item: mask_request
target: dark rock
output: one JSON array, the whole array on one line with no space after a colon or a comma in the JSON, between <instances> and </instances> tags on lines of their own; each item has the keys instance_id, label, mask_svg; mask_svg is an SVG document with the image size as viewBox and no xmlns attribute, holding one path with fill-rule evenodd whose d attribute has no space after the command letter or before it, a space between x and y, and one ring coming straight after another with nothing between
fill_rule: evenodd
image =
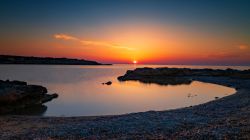
<instances>
[{"instance_id":1,"label":"dark rock","mask_svg":"<svg viewBox=\"0 0 250 140\"><path fill-rule=\"evenodd\" d=\"M113 82L109 81L105 83L103 83L101 84L111 85L112 83Z\"/></svg>"},{"instance_id":2,"label":"dark rock","mask_svg":"<svg viewBox=\"0 0 250 140\"><path fill-rule=\"evenodd\" d=\"M57 97L59 96L56 94L47 94L47 90L45 87L37 85L27 85L27 83L26 82L18 81L4 81L0 80L0 114L3 114L18 110L24 108L36 105L40 105L53 99Z\"/></svg>"},{"instance_id":3,"label":"dark rock","mask_svg":"<svg viewBox=\"0 0 250 140\"><path fill-rule=\"evenodd\" d=\"M48 93L41 101L41 103L45 103L52 100L53 99L58 97L58 94L55 93L50 95Z\"/></svg>"},{"instance_id":4,"label":"dark rock","mask_svg":"<svg viewBox=\"0 0 250 140\"><path fill-rule=\"evenodd\" d=\"M228 69L224 70L212 69L199 69L179 68L138 68L132 71L131 70L127 71L125 75L118 77L118 80L121 81L133 80L137 80L144 83L155 83L163 85L167 85L190 84L192 81L193 77L207 76L212 77L224 77L233 78L246 79L250 79L250 71L248 70L241 71L239 70Z\"/></svg>"},{"instance_id":5,"label":"dark rock","mask_svg":"<svg viewBox=\"0 0 250 140\"><path fill-rule=\"evenodd\" d=\"M10 111L10 115L26 115L35 116L33 115L37 116L41 116L46 112L47 108L47 106L39 104L39 105L28 106L28 107L18 109L14 110L11 112Z\"/></svg>"}]
</instances>

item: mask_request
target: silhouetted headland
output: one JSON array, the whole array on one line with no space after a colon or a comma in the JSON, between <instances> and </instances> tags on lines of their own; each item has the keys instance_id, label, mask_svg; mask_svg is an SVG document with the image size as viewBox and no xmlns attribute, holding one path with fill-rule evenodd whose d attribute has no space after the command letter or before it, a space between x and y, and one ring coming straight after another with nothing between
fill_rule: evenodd
<instances>
[{"instance_id":1,"label":"silhouetted headland","mask_svg":"<svg viewBox=\"0 0 250 140\"><path fill-rule=\"evenodd\" d=\"M62 58L43 57L37 57L29 56L31 57L26 56L22 56L4 55L0 55L0 64L36 64L53 65L112 65L110 64L102 64L95 61L91 61L82 59L78 59Z\"/></svg>"}]
</instances>

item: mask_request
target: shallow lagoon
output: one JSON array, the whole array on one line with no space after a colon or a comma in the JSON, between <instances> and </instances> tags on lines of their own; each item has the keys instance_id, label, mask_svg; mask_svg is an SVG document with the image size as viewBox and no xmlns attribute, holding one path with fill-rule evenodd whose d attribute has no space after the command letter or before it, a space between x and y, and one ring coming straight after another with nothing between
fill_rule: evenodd
<instances>
[{"instance_id":1,"label":"shallow lagoon","mask_svg":"<svg viewBox=\"0 0 250 140\"><path fill-rule=\"evenodd\" d=\"M235 89L218 85L195 81L188 85L165 86L154 84L146 84L135 81L121 82L117 81L117 77L124 74L129 69L134 69L137 67L178 67L201 68L206 68L209 66L181 66L159 65L124 65L102 66L88 66L42 65L0 65L0 79L20 80L25 81L31 84L38 84L47 87L50 93L59 93L59 98L45 104L48 108L40 115L49 116L81 116L104 115L111 115L154 110L164 110L173 109L195 105L207 102L215 99L215 97L221 97L230 95L235 93ZM210 66L208 68L225 69L230 67ZM113 81L112 85L102 85L102 82ZM250 67L231 67L229 68L247 69Z\"/></svg>"}]
</instances>

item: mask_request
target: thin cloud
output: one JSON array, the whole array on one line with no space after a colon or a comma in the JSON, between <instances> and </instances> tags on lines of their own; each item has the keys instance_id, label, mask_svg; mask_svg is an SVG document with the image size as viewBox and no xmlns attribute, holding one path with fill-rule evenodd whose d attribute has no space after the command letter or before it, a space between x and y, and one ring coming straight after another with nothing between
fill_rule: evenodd
<instances>
[{"instance_id":1,"label":"thin cloud","mask_svg":"<svg viewBox=\"0 0 250 140\"><path fill-rule=\"evenodd\" d=\"M93 41L80 40L80 42L84 45L89 45L102 46L112 47L113 45L105 42Z\"/></svg>"},{"instance_id":2,"label":"thin cloud","mask_svg":"<svg viewBox=\"0 0 250 140\"><path fill-rule=\"evenodd\" d=\"M238 58L242 55L240 55L236 53L222 52L217 53L208 55L207 56L207 57L215 59L222 58Z\"/></svg>"},{"instance_id":3,"label":"thin cloud","mask_svg":"<svg viewBox=\"0 0 250 140\"><path fill-rule=\"evenodd\" d=\"M54 37L56 39L58 39L70 41L77 41L83 45L87 45L100 46L110 47L118 49L122 49L131 50L129 51L135 50L135 48L127 47L121 45L115 44L104 42L98 41L82 40L76 37L70 35L64 34L55 34Z\"/></svg>"},{"instance_id":4,"label":"thin cloud","mask_svg":"<svg viewBox=\"0 0 250 140\"><path fill-rule=\"evenodd\" d=\"M113 46L116 48L125 49L130 50L133 51L131 50L135 50L137 49L128 47L118 46Z\"/></svg>"},{"instance_id":5,"label":"thin cloud","mask_svg":"<svg viewBox=\"0 0 250 140\"><path fill-rule=\"evenodd\" d=\"M80 40L77 38L69 35L63 34L56 34L55 33L54 38L58 39L67 40Z\"/></svg>"},{"instance_id":6,"label":"thin cloud","mask_svg":"<svg viewBox=\"0 0 250 140\"><path fill-rule=\"evenodd\" d=\"M239 48L241 50L245 50L249 48L247 45L240 45Z\"/></svg>"}]
</instances>

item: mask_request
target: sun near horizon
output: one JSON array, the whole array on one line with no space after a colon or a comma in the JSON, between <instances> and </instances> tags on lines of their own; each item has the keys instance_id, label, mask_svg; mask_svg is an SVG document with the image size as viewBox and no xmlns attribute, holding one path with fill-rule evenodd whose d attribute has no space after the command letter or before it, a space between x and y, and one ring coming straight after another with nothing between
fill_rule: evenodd
<instances>
[{"instance_id":1,"label":"sun near horizon","mask_svg":"<svg viewBox=\"0 0 250 140\"><path fill-rule=\"evenodd\" d=\"M249 2L245 1L236 2L232 1L224 3L217 1L170 1L160 0L156 2L148 0L142 1L94 1L77 1L53 2L44 0L39 2L27 1L16 1L15 5L7 1L1 1L0 7L1 11L0 36L0 54L29 56L60 57L74 58L98 61L102 63L125 63L130 64L133 56L140 60L140 64L176 64L241 65L250 65L250 34ZM238 9L233 11L229 9Z\"/></svg>"},{"instance_id":2,"label":"sun near horizon","mask_svg":"<svg viewBox=\"0 0 250 140\"><path fill-rule=\"evenodd\" d=\"M132 62L133 64L137 64L138 63L137 60L133 60Z\"/></svg>"}]
</instances>

